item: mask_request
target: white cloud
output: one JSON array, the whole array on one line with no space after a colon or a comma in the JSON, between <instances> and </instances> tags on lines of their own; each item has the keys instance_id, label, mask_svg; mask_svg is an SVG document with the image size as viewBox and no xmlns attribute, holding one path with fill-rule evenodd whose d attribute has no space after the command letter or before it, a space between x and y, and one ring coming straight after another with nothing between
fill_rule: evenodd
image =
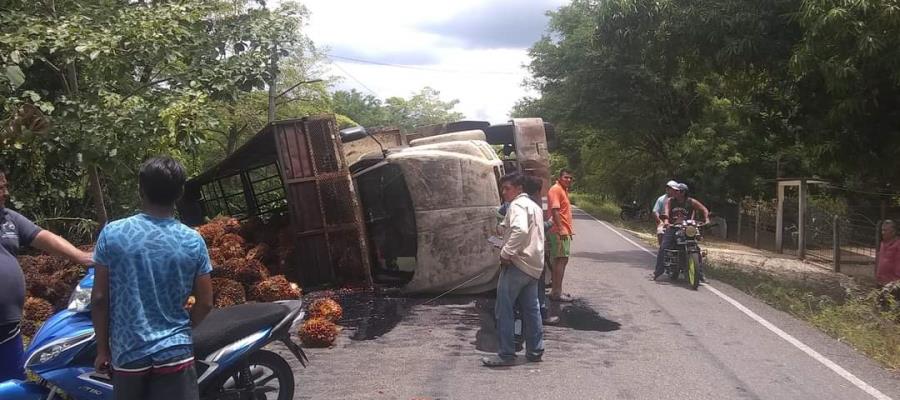
<instances>
[{"instance_id":1,"label":"white cloud","mask_svg":"<svg viewBox=\"0 0 900 400\"><path fill-rule=\"evenodd\" d=\"M539 37L541 32L531 32L484 29L478 31L496 37L486 37L479 43L477 34L472 34L472 21L491 21L492 17L482 13L501 14L517 6L514 0L467 0L445 1L384 0L375 2L322 0L303 1L312 14L306 32L319 47L328 47L333 55L384 63L410 65L410 69L359 63L333 58L329 73L345 78L338 88L353 88L365 92L373 91L379 97L406 96L428 85L439 90L444 100L459 99L457 109L471 119L486 119L494 123L505 122L515 101L528 93L521 85L528 72L521 66L528 62L527 48L501 48L529 41L498 37L506 34ZM547 3L546 10L561 5L562 0L528 0L528 12L543 14L544 9L534 6L532 2ZM532 16L530 25L539 31L543 29ZM506 15L495 15L498 20Z\"/></svg>"}]
</instances>

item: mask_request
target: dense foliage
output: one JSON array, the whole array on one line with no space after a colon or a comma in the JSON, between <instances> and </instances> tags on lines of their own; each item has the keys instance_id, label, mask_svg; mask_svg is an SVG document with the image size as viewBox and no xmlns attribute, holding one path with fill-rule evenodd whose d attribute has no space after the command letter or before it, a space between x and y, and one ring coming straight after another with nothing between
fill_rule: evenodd
<instances>
[{"instance_id":1,"label":"dense foliage","mask_svg":"<svg viewBox=\"0 0 900 400\"><path fill-rule=\"evenodd\" d=\"M576 0L552 13L549 32L530 49L532 79L527 83L541 93L539 98L524 98L515 106L514 115L540 116L558 125L560 151L581 174L581 189L611 194L622 200L636 199L647 202L662 190L662 183L671 178L688 182L708 202L719 205L746 197L772 196L775 177L818 176L847 187L886 192L900 184L900 103L900 74L896 67L900 51L900 4L895 0L764 0L751 2L740 0Z\"/></svg>"}]
</instances>

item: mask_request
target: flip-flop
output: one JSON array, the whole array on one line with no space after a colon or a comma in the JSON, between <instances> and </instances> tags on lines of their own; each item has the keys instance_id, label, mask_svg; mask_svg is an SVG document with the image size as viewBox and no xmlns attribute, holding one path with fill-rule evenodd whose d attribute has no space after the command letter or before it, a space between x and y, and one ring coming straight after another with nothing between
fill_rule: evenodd
<instances>
[{"instance_id":1,"label":"flip-flop","mask_svg":"<svg viewBox=\"0 0 900 400\"><path fill-rule=\"evenodd\" d=\"M570 294L564 293L559 296L560 297L555 297L551 296L549 297L551 301L559 302L564 303L569 303L574 301L575 300Z\"/></svg>"},{"instance_id":2,"label":"flip-flop","mask_svg":"<svg viewBox=\"0 0 900 400\"><path fill-rule=\"evenodd\" d=\"M487 367L496 367L513 366L516 362L516 358L506 359L502 358L496 355L488 357L483 357L482 360L483 365Z\"/></svg>"}]
</instances>

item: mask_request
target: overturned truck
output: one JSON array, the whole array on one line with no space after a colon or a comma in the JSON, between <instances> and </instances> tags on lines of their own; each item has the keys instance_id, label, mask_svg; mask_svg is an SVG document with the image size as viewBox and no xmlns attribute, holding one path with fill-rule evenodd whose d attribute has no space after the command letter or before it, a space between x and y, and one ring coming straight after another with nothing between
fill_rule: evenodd
<instances>
[{"instance_id":1,"label":"overturned truck","mask_svg":"<svg viewBox=\"0 0 900 400\"><path fill-rule=\"evenodd\" d=\"M553 128L539 119L516 119L505 125L468 121L425 127L407 135L397 130L369 130L354 128L338 132L332 116L273 122L226 159L188 182L180 208L184 221L193 226L222 213L241 218L288 218L296 245L296 259L288 275L308 288L319 285L357 283L395 286L407 293L435 293L453 289L458 293L474 293L492 289L499 271L497 250L487 239L495 233L499 200L498 180L503 174L516 170L542 178L545 192L549 187L549 157L546 132Z\"/></svg>"}]
</instances>

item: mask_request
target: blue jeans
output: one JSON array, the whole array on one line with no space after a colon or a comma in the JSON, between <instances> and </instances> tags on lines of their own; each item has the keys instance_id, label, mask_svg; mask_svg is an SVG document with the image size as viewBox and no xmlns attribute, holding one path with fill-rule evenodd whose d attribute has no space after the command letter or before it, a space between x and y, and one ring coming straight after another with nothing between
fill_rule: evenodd
<instances>
[{"instance_id":1,"label":"blue jeans","mask_svg":"<svg viewBox=\"0 0 900 400\"><path fill-rule=\"evenodd\" d=\"M545 264L538 282L538 297L540 312L542 319L545 319L549 317L548 301L548 297L545 289L546 287L546 275L548 272L548 265L545 260Z\"/></svg>"},{"instance_id":2,"label":"blue jeans","mask_svg":"<svg viewBox=\"0 0 900 400\"><path fill-rule=\"evenodd\" d=\"M662 239L657 256L654 274L656 276L662 275L665 270L664 262L665 258L665 250L673 248L675 244L675 229L670 227L665 230L662 236Z\"/></svg>"},{"instance_id":3,"label":"blue jeans","mask_svg":"<svg viewBox=\"0 0 900 400\"><path fill-rule=\"evenodd\" d=\"M498 354L501 358L510 359L516 357L514 338L515 323L514 310L516 303L521 311L523 327L526 341L526 353L530 356L541 356L544 350L543 341L542 322L538 298L538 280L526 274L513 265L502 266L498 283L495 307L495 316L497 320L497 329L499 350Z\"/></svg>"}]
</instances>

